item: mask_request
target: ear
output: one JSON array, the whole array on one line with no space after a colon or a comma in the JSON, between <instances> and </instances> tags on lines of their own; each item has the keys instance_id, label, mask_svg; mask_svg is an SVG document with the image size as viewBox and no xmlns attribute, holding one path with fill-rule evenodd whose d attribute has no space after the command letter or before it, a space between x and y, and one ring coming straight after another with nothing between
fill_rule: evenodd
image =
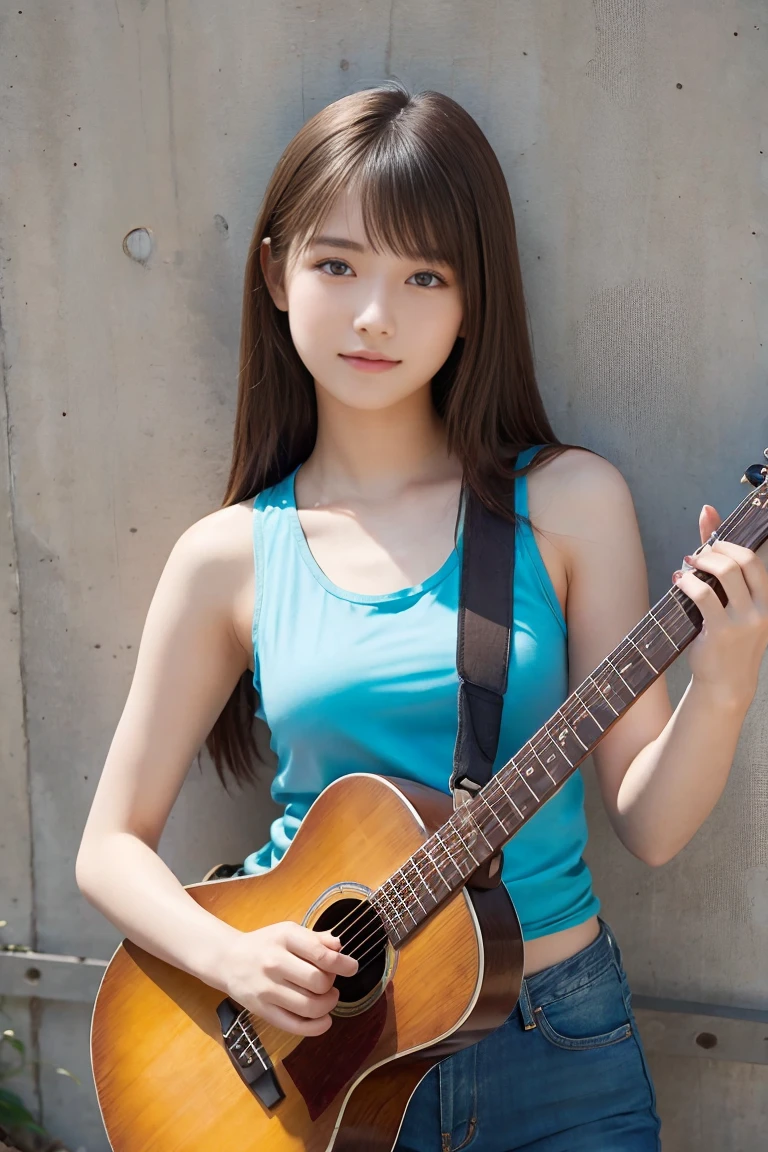
<instances>
[{"instance_id":1,"label":"ear","mask_svg":"<svg viewBox=\"0 0 768 1152\"><path fill-rule=\"evenodd\" d=\"M283 283L283 264L275 259L271 247L271 238L267 237L262 240L260 248L260 262L264 279L273 301L278 309L284 311L288 311L288 302Z\"/></svg>"}]
</instances>

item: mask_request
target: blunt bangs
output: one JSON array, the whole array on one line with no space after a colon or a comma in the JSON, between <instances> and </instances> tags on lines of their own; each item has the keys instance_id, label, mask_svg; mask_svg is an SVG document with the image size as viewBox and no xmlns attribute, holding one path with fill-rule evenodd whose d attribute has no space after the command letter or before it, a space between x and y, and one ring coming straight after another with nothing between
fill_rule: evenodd
<instances>
[{"instance_id":1,"label":"blunt bangs","mask_svg":"<svg viewBox=\"0 0 768 1152\"><path fill-rule=\"evenodd\" d=\"M475 248L478 229L474 203L455 164L450 175L446 163L415 123L399 116L382 126L374 137L336 142L325 164L314 163L301 192L300 202L292 205L305 227L293 230L288 219L294 212L286 211L285 232L293 236L297 252L305 251L320 235L328 215L338 196L347 190L359 193L366 241L375 252L387 250L400 257L444 263L463 281L466 275L465 254Z\"/></svg>"}]
</instances>

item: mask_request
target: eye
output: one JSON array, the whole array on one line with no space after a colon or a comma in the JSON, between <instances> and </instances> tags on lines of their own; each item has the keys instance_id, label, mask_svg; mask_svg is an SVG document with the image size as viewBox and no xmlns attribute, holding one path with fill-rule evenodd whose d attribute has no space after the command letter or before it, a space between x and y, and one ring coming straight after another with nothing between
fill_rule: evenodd
<instances>
[{"instance_id":1,"label":"eye","mask_svg":"<svg viewBox=\"0 0 768 1152\"><path fill-rule=\"evenodd\" d=\"M319 269L325 270L328 265L329 270L323 273L334 278L345 278L346 271L353 272L351 268L345 261L335 258L329 258L314 265ZM425 270L415 273L408 279L412 280L419 277L425 277L429 280L436 280L441 286L446 284L445 279L437 273ZM421 282L415 286L426 288L433 288L439 286L436 284L425 283ZM340 267L343 271L338 275L336 271L329 269L339 269Z\"/></svg>"},{"instance_id":2,"label":"eye","mask_svg":"<svg viewBox=\"0 0 768 1152\"><path fill-rule=\"evenodd\" d=\"M446 281L439 274L429 271L420 271L422 272L415 273L412 279L416 277L425 277L435 279L441 284L445 285ZM421 283L416 286L431 288L429 287L435 287L435 285Z\"/></svg>"},{"instance_id":3,"label":"eye","mask_svg":"<svg viewBox=\"0 0 768 1152\"><path fill-rule=\"evenodd\" d=\"M316 265L317 268L323 268L327 265L339 266L343 268L351 270L350 266L345 262L340 259L327 259L321 262ZM340 276L336 276L335 272L327 272L326 274L336 278L343 278Z\"/></svg>"}]
</instances>

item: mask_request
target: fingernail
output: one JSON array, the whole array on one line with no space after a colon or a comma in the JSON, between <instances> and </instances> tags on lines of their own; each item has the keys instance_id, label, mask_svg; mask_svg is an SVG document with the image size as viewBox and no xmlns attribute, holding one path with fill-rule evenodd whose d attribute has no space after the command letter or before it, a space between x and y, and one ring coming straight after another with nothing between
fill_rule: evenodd
<instances>
[{"instance_id":1,"label":"fingernail","mask_svg":"<svg viewBox=\"0 0 768 1152\"><path fill-rule=\"evenodd\" d=\"M685 555L684 558L685 563L695 566L695 562L693 557L689 555Z\"/></svg>"},{"instance_id":2,"label":"fingernail","mask_svg":"<svg viewBox=\"0 0 768 1152\"><path fill-rule=\"evenodd\" d=\"M677 583L682 577L682 570L676 570L673 574L672 578L673 582Z\"/></svg>"}]
</instances>

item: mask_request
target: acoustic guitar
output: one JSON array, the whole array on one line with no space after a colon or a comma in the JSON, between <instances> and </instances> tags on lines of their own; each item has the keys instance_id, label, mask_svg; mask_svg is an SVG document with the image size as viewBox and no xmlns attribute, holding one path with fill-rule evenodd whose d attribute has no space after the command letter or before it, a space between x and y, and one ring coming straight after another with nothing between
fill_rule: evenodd
<instances>
[{"instance_id":1,"label":"acoustic guitar","mask_svg":"<svg viewBox=\"0 0 768 1152\"><path fill-rule=\"evenodd\" d=\"M312 805L283 858L265 875L192 884L186 890L202 907L244 933L287 919L316 930L333 930L360 965L354 977L335 979L340 995L328 1031L312 1039L278 1030L206 984L124 940L106 969L95 1004L90 1042L93 1072L104 1123L115 1152L392 1152L408 1101L422 1078L439 1059L476 1042L504 1023L516 1005L523 976L523 941L516 912L503 884L473 886L473 880L569 777L631 705L659 677L701 630L702 617L690 598L673 586L488 784L454 810L451 796L401 779L364 773L347 775L328 786ZM768 538L768 467L755 464L744 476L755 488L712 536L757 550ZM721 596L725 595L714 577L699 573Z\"/></svg>"}]
</instances>

